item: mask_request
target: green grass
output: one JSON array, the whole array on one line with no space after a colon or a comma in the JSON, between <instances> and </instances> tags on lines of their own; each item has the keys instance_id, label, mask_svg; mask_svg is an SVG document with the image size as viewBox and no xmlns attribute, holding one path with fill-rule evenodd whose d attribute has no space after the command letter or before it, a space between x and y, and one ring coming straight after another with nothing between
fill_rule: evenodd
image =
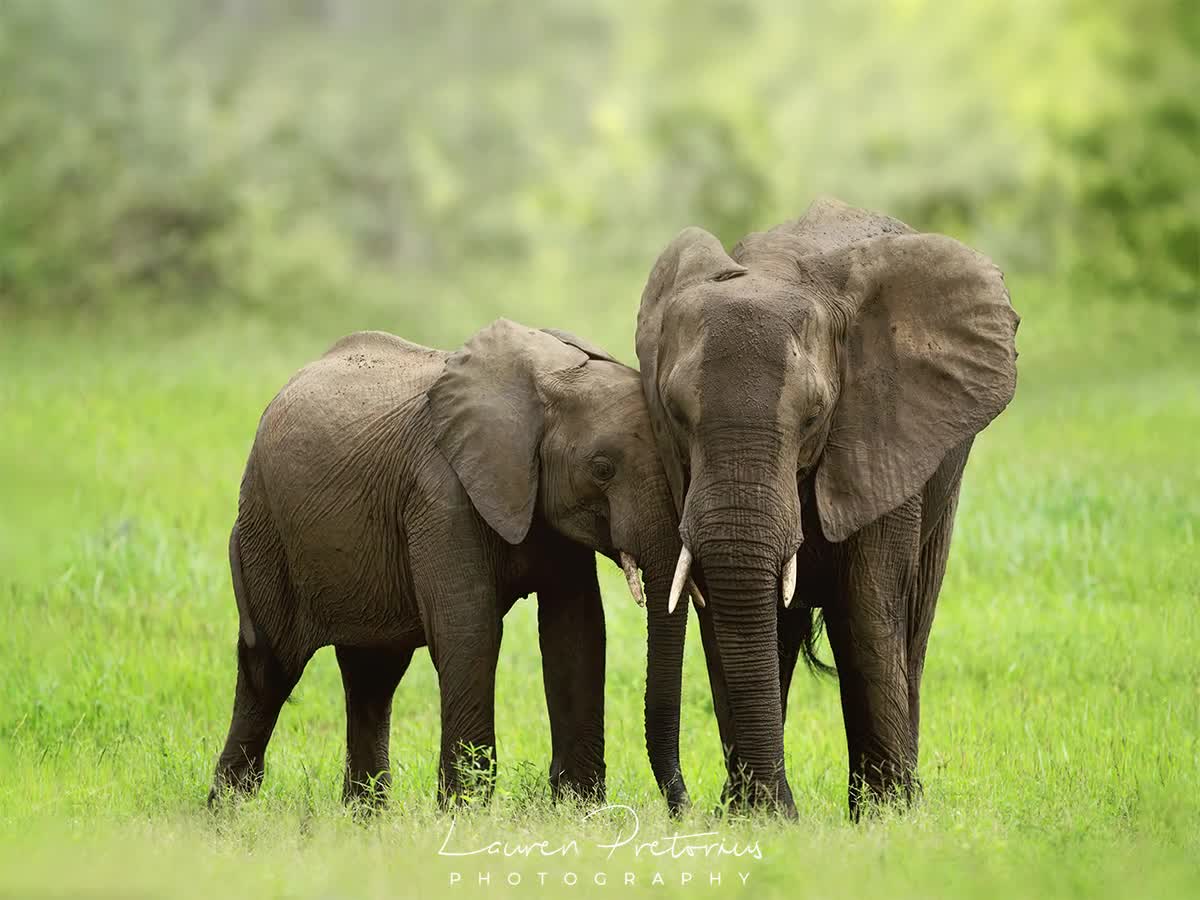
<instances>
[{"instance_id":1,"label":"green grass","mask_svg":"<svg viewBox=\"0 0 1200 900\"><path fill-rule=\"evenodd\" d=\"M1014 287L1023 318L1018 399L975 445L926 671L921 761L927 796L915 810L853 826L844 813L844 742L834 680L800 678L793 689L787 731L788 769L801 817L797 824L710 819L723 775L697 634L690 634L685 687L683 760L698 811L678 827L667 820L653 786L642 740L644 626L615 569L602 562L609 632L607 716L610 801L638 809L642 837L717 829L728 842L759 843L762 859L656 859L625 846L610 859L593 845L615 834L617 821L581 823L583 810L550 806L543 781L549 746L531 601L518 604L507 620L498 689L499 795L490 807L465 811L455 842L578 838L581 854L563 859L452 859L436 855L451 821L433 807L438 698L427 654L420 652L396 697L391 740L396 782L390 811L363 825L340 807L344 720L339 677L329 649L313 659L274 736L261 795L213 816L202 805L231 709L236 621L224 550L242 464L262 408L289 373L355 324L353 310L327 315L330 325L280 331L261 322L110 324L69 330L29 322L0 333L0 661L0 895L384 897L536 895L540 870L549 889L572 896L653 894L848 897L1196 896L1200 891L1200 452L1200 335L1195 320L1160 306L1057 298L1048 288ZM448 345L488 320L490 309L467 318L452 301L407 330L378 311L361 322ZM607 324L585 304L552 322L605 340L628 360L633 319ZM504 884L510 871L524 874L521 888ZM478 871L492 871L490 887L477 886ZM517 309L501 291L492 307ZM622 296L637 297L632 274Z\"/></svg>"}]
</instances>

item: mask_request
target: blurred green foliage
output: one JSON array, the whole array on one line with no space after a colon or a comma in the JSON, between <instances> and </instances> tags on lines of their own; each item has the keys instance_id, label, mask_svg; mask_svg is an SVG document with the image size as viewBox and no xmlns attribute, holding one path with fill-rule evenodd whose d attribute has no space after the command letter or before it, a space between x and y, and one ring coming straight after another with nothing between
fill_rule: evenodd
<instances>
[{"instance_id":1,"label":"blurred green foliage","mask_svg":"<svg viewBox=\"0 0 1200 900\"><path fill-rule=\"evenodd\" d=\"M801 212L813 196L827 192L972 241L1011 271L1070 276L1099 287L1196 304L1200 246L1199 13L1189 0L1032 0L947 7L924 0L811 5L747 2L528 0L521 3L358 0L113 0L6 0L0 12L0 309L37 312L126 309L129 303L249 306L277 312L393 292L405 273L457 273L472 267L645 271L668 238L687 223L703 224L728 241Z\"/></svg>"}]
</instances>

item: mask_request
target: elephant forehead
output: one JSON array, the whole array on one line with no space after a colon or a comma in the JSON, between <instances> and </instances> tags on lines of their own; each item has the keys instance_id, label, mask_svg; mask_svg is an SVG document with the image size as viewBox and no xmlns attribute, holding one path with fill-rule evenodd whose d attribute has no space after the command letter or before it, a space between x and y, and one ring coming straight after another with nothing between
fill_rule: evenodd
<instances>
[{"instance_id":1,"label":"elephant forehead","mask_svg":"<svg viewBox=\"0 0 1200 900\"><path fill-rule=\"evenodd\" d=\"M586 371L598 364L590 363L585 368L566 374L553 390L547 418L548 431L558 442L567 444L573 452L601 450L611 453L653 453L653 436L650 420L640 382L636 375L631 380L619 372L616 378L600 377Z\"/></svg>"},{"instance_id":2,"label":"elephant forehead","mask_svg":"<svg viewBox=\"0 0 1200 900\"><path fill-rule=\"evenodd\" d=\"M582 418L581 425L598 425L602 422L618 422L649 421L640 377L636 371L622 365L605 361L589 361L585 366L562 374L558 379L555 395L555 406L563 408L571 414Z\"/></svg>"},{"instance_id":3,"label":"elephant forehead","mask_svg":"<svg viewBox=\"0 0 1200 900\"><path fill-rule=\"evenodd\" d=\"M650 419L640 389L637 393L617 395L605 394L597 396L594 401L583 409L581 419L577 423L578 429L608 436L625 436L638 439L651 440Z\"/></svg>"},{"instance_id":4,"label":"elephant forehead","mask_svg":"<svg viewBox=\"0 0 1200 900\"><path fill-rule=\"evenodd\" d=\"M773 419L779 404L787 374L795 364L795 343L792 331L784 317L758 304L728 304L710 311L706 318L703 357L700 367L699 395L702 418L725 417Z\"/></svg>"}]
</instances>

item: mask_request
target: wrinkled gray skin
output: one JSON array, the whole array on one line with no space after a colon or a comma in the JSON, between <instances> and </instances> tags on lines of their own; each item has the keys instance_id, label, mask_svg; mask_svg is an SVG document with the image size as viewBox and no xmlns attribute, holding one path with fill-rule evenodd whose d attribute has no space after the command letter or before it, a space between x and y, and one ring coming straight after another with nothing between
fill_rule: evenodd
<instances>
[{"instance_id":1,"label":"wrinkled gray skin","mask_svg":"<svg viewBox=\"0 0 1200 900\"><path fill-rule=\"evenodd\" d=\"M826 200L815 203L803 218L745 238L729 255L714 236L689 227L659 257L642 296L636 339L643 381L659 448L681 517L681 533L708 604L699 618L722 741L728 755L727 800L766 804L794 816L794 803L783 768L783 723L796 658L811 648L812 608L822 608L839 677L848 749L850 810L856 819L865 799L912 795L917 788L919 691L927 640L947 559L961 477L973 437L1004 408L1015 392L1015 315L998 270L986 258L947 237L916 233L894 219ZM790 610L780 602L786 568L795 553L798 587Z\"/></svg>"},{"instance_id":2,"label":"wrinkled gray skin","mask_svg":"<svg viewBox=\"0 0 1200 900\"><path fill-rule=\"evenodd\" d=\"M428 645L440 684L442 724L439 797L443 804L463 794L463 766L490 771L494 760L494 680L504 615L519 597L537 592L539 637L552 739L551 780L555 790L602 798L605 776L603 723L605 627L595 568L595 550L615 559L624 550L642 564L651 607L663 612L679 542L675 512L654 443L637 372L576 337L497 320L453 354L420 347L388 334L371 332L348 336L295 376L264 412L244 475L229 552L240 621L237 686L228 741L218 761L210 803L225 787L253 791L263 778L265 751L280 710L314 651L332 643L342 672L347 712L346 798L380 799L389 781L389 721L392 696L417 647ZM679 663L666 660L663 679L648 672L647 711L656 713L647 736L656 771L678 775ZM683 627L681 619L656 629L660 635Z\"/></svg>"}]
</instances>

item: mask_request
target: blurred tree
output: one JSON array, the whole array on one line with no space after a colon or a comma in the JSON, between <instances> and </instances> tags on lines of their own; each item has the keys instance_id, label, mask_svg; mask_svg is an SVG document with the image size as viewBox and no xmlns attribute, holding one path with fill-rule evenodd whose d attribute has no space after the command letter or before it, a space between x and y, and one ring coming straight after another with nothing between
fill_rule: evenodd
<instances>
[{"instance_id":1,"label":"blurred tree","mask_svg":"<svg viewBox=\"0 0 1200 900\"><path fill-rule=\"evenodd\" d=\"M1062 151L1075 169L1077 205L1070 220L1072 265L1077 275L1100 285L1115 283L1120 287L1193 304L1200 303L1200 100L1200 6L1185 0L1121 0L1105 6L1123 39L1102 44L1099 51L1112 85L1108 102L1097 104L1090 119L1057 135ZM1079 2L1074 14L1085 19L1096 15L1094 8Z\"/></svg>"},{"instance_id":2,"label":"blurred tree","mask_svg":"<svg viewBox=\"0 0 1200 900\"><path fill-rule=\"evenodd\" d=\"M296 306L390 287L387 281L411 269L645 270L663 242L686 224L704 224L727 241L800 213L815 194L834 194L976 242L1010 269L1064 274L1099 285L1197 301L1198 12L1187 0L1026 0L955 8L920 0L798 8L782 0L644 0L635 12L618 0L463 0L459 3L371 0L130 0L104 5L61 0L6 0L0 14L0 303L12 308L106 307L130 302Z\"/></svg>"}]
</instances>

